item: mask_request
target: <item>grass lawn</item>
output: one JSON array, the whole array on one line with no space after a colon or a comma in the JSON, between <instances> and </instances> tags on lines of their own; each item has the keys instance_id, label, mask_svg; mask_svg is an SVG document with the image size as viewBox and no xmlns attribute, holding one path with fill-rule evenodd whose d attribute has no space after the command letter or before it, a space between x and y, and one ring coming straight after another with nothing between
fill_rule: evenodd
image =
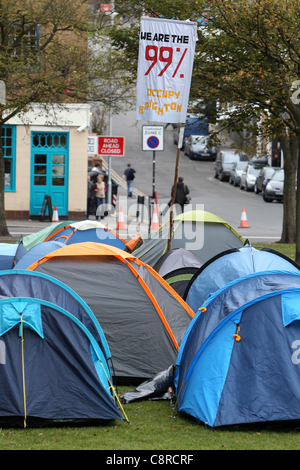
<instances>
[{"instance_id":1,"label":"grass lawn","mask_svg":"<svg viewBox=\"0 0 300 470\"><path fill-rule=\"evenodd\" d=\"M183 413L178 413L174 418L173 414L174 404L169 401L152 401L147 400L124 405L124 409L131 423L129 426L125 421L114 421L100 427L73 427L26 429L0 429L0 450L102 450L109 451L103 459L108 455L112 456L114 451L135 451L132 455L139 455L138 451L147 450L154 454L164 450L170 451L217 450L298 450L300 446L300 422L296 424L277 425L268 423L261 425L256 424L212 429ZM295 249L294 245L264 244L293 258ZM120 395L134 387L124 387L120 386L118 390Z\"/></svg>"},{"instance_id":2,"label":"grass lawn","mask_svg":"<svg viewBox=\"0 0 300 470\"><path fill-rule=\"evenodd\" d=\"M152 401L148 400L125 405L125 411L132 424L128 425L125 421L114 421L104 426L96 427L52 428L28 429L0 429L0 450L76 450L137 451L132 455L138 455L139 450L147 450L154 452L166 450L170 451L215 450L280 450L284 449L295 450L300 448L300 431L296 425L277 426L273 425L253 425L211 429L202 424L198 424L196 420L183 413L179 413L174 419L173 414L173 408L168 401ZM126 388L120 388L119 392L123 392Z\"/></svg>"},{"instance_id":3,"label":"grass lawn","mask_svg":"<svg viewBox=\"0 0 300 470\"><path fill-rule=\"evenodd\" d=\"M295 244L291 244L267 243L262 243L258 245L253 244L255 245L252 246L262 247L263 246L264 247L271 248L279 252L280 252L294 260L295 260Z\"/></svg>"}]
</instances>

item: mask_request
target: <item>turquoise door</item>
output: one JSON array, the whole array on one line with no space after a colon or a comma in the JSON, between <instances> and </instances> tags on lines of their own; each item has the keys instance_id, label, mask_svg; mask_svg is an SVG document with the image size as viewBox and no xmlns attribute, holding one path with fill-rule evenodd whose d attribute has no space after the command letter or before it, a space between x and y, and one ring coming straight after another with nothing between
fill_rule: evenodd
<instances>
[{"instance_id":1,"label":"turquoise door","mask_svg":"<svg viewBox=\"0 0 300 470\"><path fill-rule=\"evenodd\" d=\"M52 208L57 204L58 215L68 216L68 133L52 133L32 132L31 141L31 172L30 195L30 215L39 215L43 204L44 196L51 195Z\"/></svg>"}]
</instances>

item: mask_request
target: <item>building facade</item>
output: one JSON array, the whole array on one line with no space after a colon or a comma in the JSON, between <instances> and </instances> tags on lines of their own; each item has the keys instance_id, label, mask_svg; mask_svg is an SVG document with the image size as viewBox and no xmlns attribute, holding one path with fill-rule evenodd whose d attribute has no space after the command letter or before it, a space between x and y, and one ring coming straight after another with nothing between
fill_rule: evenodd
<instances>
[{"instance_id":1,"label":"building facade","mask_svg":"<svg viewBox=\"0 0 300 470\"><path fill-rule=\"evenodd\" d=\"M46 112L44 106L37 104L21 116L17 116L9 120L3 128L2 139L5 162L5 206L7 219L35 218L39 216L46 195L51 197L52 208L57 205L58 214L62 219L79 220L85 217L87 196L87 164L88 130L90 115L90 108L89 104L67 103L59 105L55 105Z\"/></svg>"}]
</instances>

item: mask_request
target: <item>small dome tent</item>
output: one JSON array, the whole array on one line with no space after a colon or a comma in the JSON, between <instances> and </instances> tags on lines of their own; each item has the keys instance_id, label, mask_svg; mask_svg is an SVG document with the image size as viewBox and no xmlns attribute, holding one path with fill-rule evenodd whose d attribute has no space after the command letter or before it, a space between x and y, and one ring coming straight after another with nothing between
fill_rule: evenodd
<instances>
[{"instance_id":1,"label":"small dome tent","mask_svg":"<svg viewBox=\"0 0 300 470\"><path fill-rule=\"evenodd\" d=\"M162 277L177 269L188 267L199 268L204 264L192 253L182 248L176 248L168 251L163 255L162 255L153 268Z\"/></svg>"},{"instance_id":2,"label":"small dome tent","mask_svg":"<svg viewBox=\"0 0 300 470\"><path fill-rule=\"evenodd\" d=\"M115 232L107 228L99 222L86 220L81 222L69 224L59 228L48 236L45 240L45 242L50 241L57 241L67 245L77 243L87 242L102 243L108 244L124 250L127 242Z\"/></svg>"},{"instance_id":3,"label":"small dome tent","mask_svg":"<svg viewBox=\"0 0 300 470\"><path fill-rule=\"evenodd\" d=\"M132 378L141 380L149 378L175 363L181 341L194 313L181 298L153 269L137 259L133 255L114 247L105 244L85 243L79 243L75 245L68 245L48 254L30 266L28 270L47 274L62 281L81 296L90 307L100 324L109 346L113 362L115 375L120 378Z\"/></svg>"},{"instance_id":4,"label":"small dome tent","mask_svg":"<svg viewBox=\"0 0 300 470\"><path fill-rule=\"evenodd\" d=\"M285 272L264 272L250 275L234 281L218 291L208 301L207 306L194 317L182 343L176 365L175 379L178 409L195 417L212 427L236 424L273 421L300 420L300 394L298 385L300 373L295 342L300 333L299 311L300 291L300 274Z\"/></svg>"},{"instance_id":5,"label":"small dome tent","mask_svg":"<svg viewBox=\"0 0 300 470\"><path fill-rule=\"evenodd\" d=\"M243 246L244 242L243 238L228 224L221 218L205 211L196 210L183 213L175 217L173 221L171 245L171 249L176 248L183 248L189 251L199 258L202 263L204 263L220 252L229 249ZM143 246L134 251L135 256L149 265L153 267L162 255L166 254L169 235L169 221L160 230L155 233L151 239L145 242Z\"/></svg>"},{"instance_id":6,"label":"small dome tent","mask_svg":"<svg viewBox=\"0 0 300 470\"><path fill-rule=\"evenodd\" d=\"M57 241L51 241L39 243L27 251L19 260L15 265L13 269L18 270L23 270L25 269L39 259L49 253L63 246L63 244Z\"/></svg>"},{"instance_id":7,"label":"small dome tent","mask_svg":"<svg viewBox=\"0 0 300 470\"><path fill-rule=\"evenodd\" d=\"M158 272L175 291L176 291L182 298L190 281L199 268L203 263L192 253L182 248L176 248L168 251L163 255L161 257L154 266L153 269Z\"/></svg>"},{"instance_id":8,"label":"small dome tent","mask_svg":"<svg viewBox=\"0 0 300 470\"><path fill-rule=\"evenodd\" d=\"M104 420L123 419L111 392L112 381L107 358L111 356L102 330L89 308L76 293L58 281L42 274L13 270L0 272L0 381L1 385L0 422L2 426L26 426L47 425L60 423L69 425L74 423L97 424Z\"/></svg>"},{"instance_id":9,"label":"small dome tent","mask_svg":"<svg viewBox=\"0 0 300 470\"><path fill-rule=\"evenodd\" d=\"M56 223L34 234L21 238L27 250L42 242L55 241L65 244L70 244L86 242L91 242L108 244L130 252L140 246L144 243L142 236L138 234L130 240L128 242L111 229L109 229L99 222L95 221L86 220L84 221L76 222L68 221Z\"/></svg>"},{"instance_id":10,"label":"small dome tent","mask_svg":"<svg viewBox=\"0 0 300 470\"><path fill-rule=\"evenodd\" d=\"M0 243L0 271L9 269L13 269L14 266L17 261L25 254L27 250L26 250L23 245L21 241L19 244L4 243Z\"/></svg>"},{"instance_id":11,"label":"small dome tent","mask_svg":"<svg viewBox=\"0 0 300 470\"><path fill-rule=\"evenodd\" d=\"M41 243L52 233L60 228L61 228L67 225L74 223L73 221L60 221L62 222L53 223L49 225L43 229L35 233L29 235L23 236L20 237L17 242L18 244L21 240L26 249L28 250L34 246L39 243Z\"/></svg>"},{"instance_id":12,"label":"small dome tent","mask_svg":"<svg viewBox=\"0 0 300 470\"><path fill-rule=\"evenodd\" d=\"M228 250L220 253L202 265L194 275L190 281L183 296L188 305L196 312L199 307L202 307L211 294L235 279L245 276L252 273L264 271L280 270L300 273L300 266L296 263L286 256L274 250L262 248L258 249L253 247L247 243L244 247Z\"/></svg>"}]
</instances>

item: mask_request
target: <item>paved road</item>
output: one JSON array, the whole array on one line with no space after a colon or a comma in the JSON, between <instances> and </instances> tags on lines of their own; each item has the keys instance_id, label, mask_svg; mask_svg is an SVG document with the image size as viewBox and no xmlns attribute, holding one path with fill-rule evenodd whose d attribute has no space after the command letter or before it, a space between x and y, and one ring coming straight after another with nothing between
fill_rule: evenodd
<instances>
[{"instance_id":1,"label":"paved road","mask_svg":"<svg viewBox=\"0 0 300 470\"><path fill-rule=\"evenodd\" d=\"M181 151L179 166L179 175L182 175L190 190L193 208L198 204L203 204L205 210L221 217L225 220L244 237L249 238L252 243L267 241L273 242L280 239L282 228L283 204L275 202L271 203L265 203L260 195L256 195L252 192L247 192L231 186L228 182L221 182L214 178L214 163L209 161L191 161ZM135 187L140 194L152 195L152 177L153 151L142 152L142 126L149 123L142 121L135 121L134 111L130 111L125 115L121 114L113 117L113 135L125 136L126 157L113 157L112 166L114 173L122 175L127 162L131 162L136 171ZM157 192L159 203L166 203L170 197L170 189L173 183L177 150L177 146L173 144L173 132L170 125L165 131L164 152L155 152L155 188ZM249 228L239 228L243 207L245 207Z\"/></svg>"}]
</instances>

